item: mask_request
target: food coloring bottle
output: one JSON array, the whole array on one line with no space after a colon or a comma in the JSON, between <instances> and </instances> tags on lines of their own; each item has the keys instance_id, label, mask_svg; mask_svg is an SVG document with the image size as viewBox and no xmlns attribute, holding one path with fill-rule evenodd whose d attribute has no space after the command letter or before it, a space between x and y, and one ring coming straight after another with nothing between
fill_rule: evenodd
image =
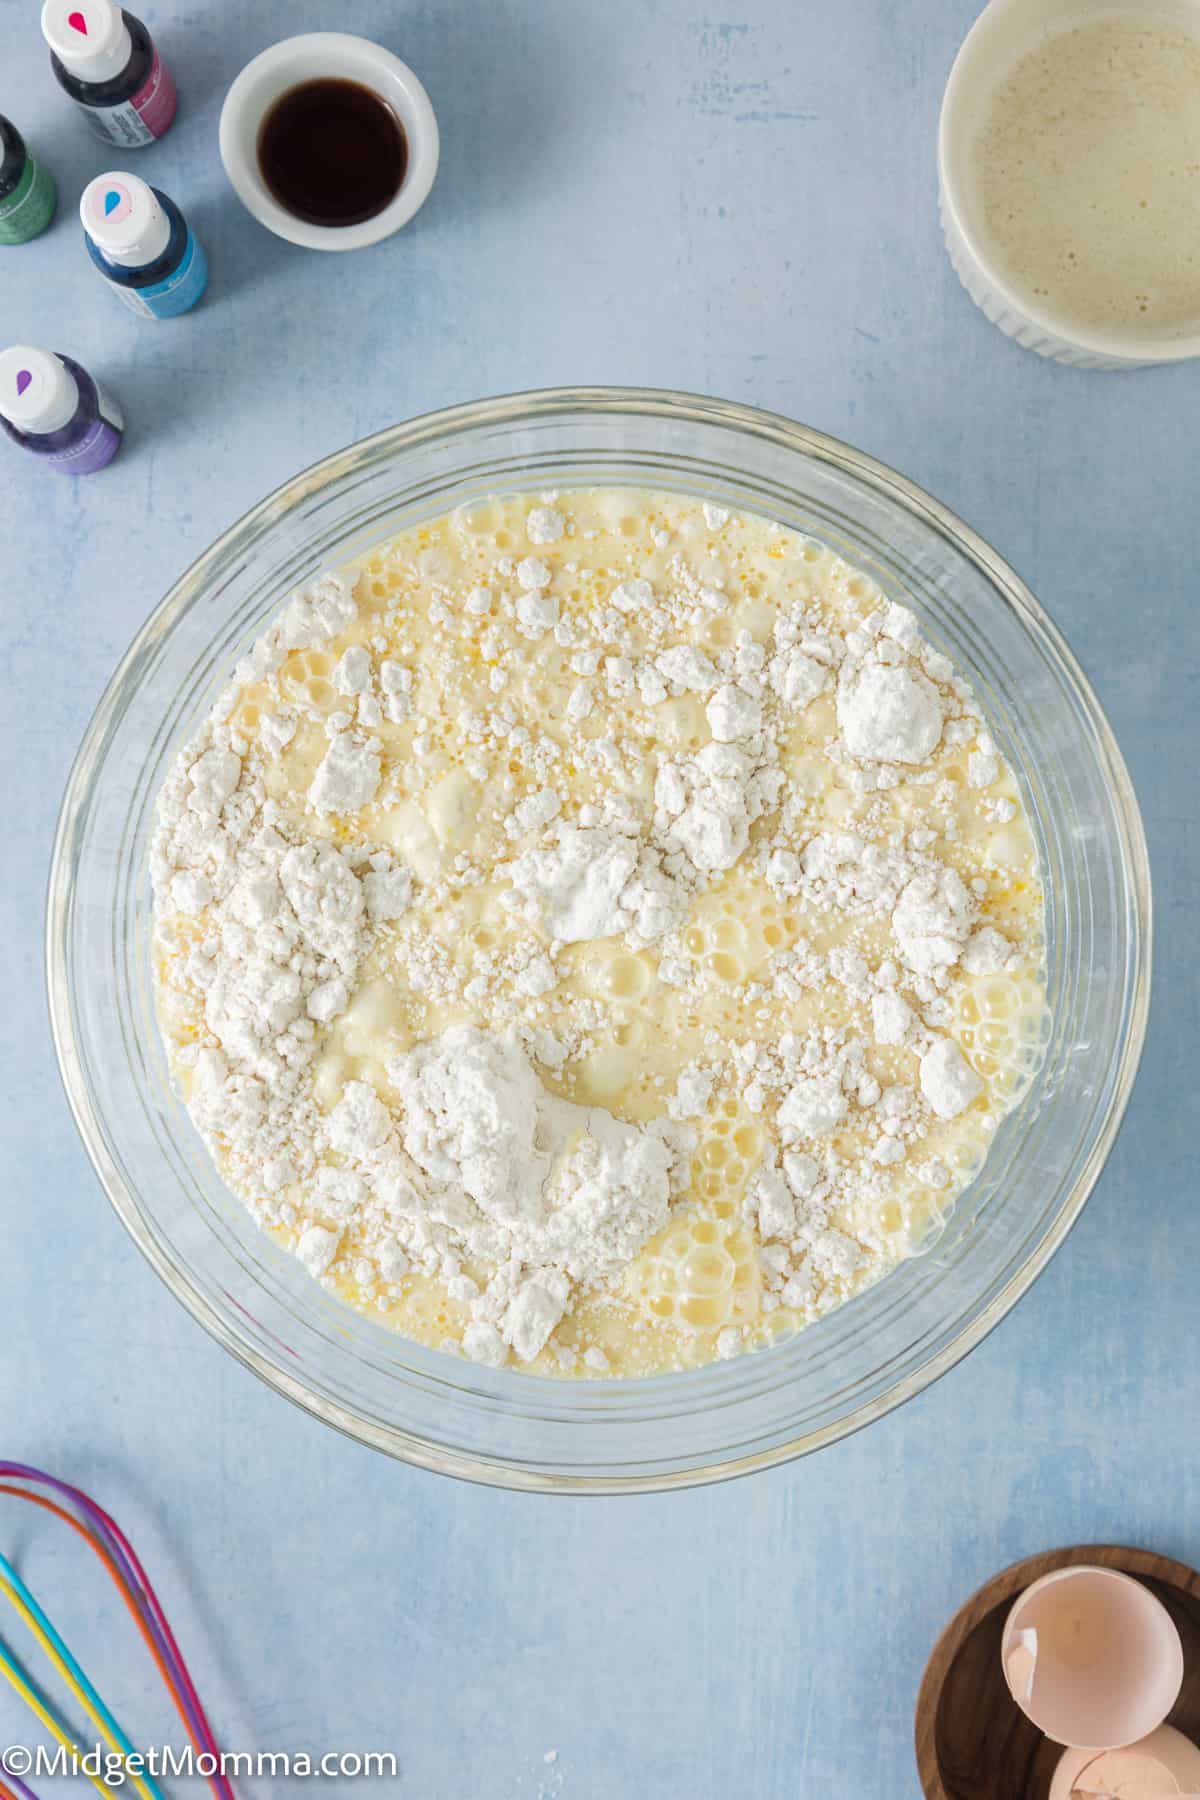
<instances>
[{"instance_id":1,"label":"food coloring bottle","mask_svg":"<svg viewBox=\"0 0 1200 1800\"><path fill-rule=\"evenodd\" d=\"M69 357L30 346L18 345L0 352L0 426L13 441L66 474L84 475L99 471L113 459L122 442L123 420L119 408L82 367Z\"/></svg>"},{"instance_id":2,"label":"food coloring bottle","mask_svg":"<svg viewBox=\"0 0 1200 1800\"><path fill-rule=\"evenodd\" d=\"M28 150L18 130L4 117L0 115L0 245L20 245L39 235L49 224L55 212L57 194L53 178Z\"/></svg>"},{"instance_id":3,"label":"food coloring bottle","mask_svg":"<svg viewBox=\"0 0 1200 1800\"><path fill-rule=\"evenodd\" d=\"M124 148L139 148L163 137L175 117L177 98L174 83L143 23L110 0L45 0L41 17L43 34L50 48L52 69L61 87L74 100L97 135Z\"/></svg>"},{"instance_id":4,"label":"food coloring bottle","mask_svg":"<svg viewBox=\"0 0 1200 1800\"><path fill-rule=\"evenodd\" d=\"M98 176L86 186L79 205L86 245L91 261L125 304L140 315L163 319L183 314L197 303L208 285L206 256L180 211L168 197L131 173L116 171Z\"/></svg>"}]
</instances>

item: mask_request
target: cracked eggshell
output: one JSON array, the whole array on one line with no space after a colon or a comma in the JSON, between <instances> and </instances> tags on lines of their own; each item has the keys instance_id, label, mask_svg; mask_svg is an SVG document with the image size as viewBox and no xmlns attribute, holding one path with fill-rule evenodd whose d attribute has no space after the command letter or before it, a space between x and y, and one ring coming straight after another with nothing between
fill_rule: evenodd
<instances>
[{"instance_id":1,"label":"cracked eggshell","mask_svg":"<svg viewBox=\"0 0 1200 1800\"><path fill-rule=\"evenodd\" d=\"M1141 1741L1121 1749L1098 1752L1068 1748L1055 1768L1047 1800L1075 1800L1078 1796L1119 1795L1124 1800L1175 1800L1200 1794L1200 1750L1191 1740L1170 1726L1162 1726Z\"/></svg>"},{"instance_id":2,"label":"cracked eggshell","mask_svg":"<svg viewBox=\"0 0 1200 1800\"><path fill-rule=\"evenodd\" d=\"M1000 1655L1006 1680L1016 1704L1053 1742L1094 1752L1137 1743L1161 1726L1177 1699L1183 1680L1183 1653L1178 1631L1164 1607L1145 1584L1113 1569L1078 1564L1052 1573L1029 1587L1013 1605L1004 1628Z\"/></svg>"}]
</instances>

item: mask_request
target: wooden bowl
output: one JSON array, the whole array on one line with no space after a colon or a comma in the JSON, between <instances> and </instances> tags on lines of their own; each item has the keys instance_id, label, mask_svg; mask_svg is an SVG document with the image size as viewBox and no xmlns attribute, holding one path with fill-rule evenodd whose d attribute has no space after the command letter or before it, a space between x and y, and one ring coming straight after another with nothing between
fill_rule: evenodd
<instances>
[{"instance_id":1,"label":"wooden bowl","mask_svg":"<svg viewBox=\"0 0 1200 1800\"><path fill-rule=\"evenodd\" d=\"M1107 1545L1084 1545L1040 1554L1015 1563L985 1584L961 1607L940 1636L929 1659L919 1691L915 1723L915 1744L919 1775L927 1800L1046 1800L1062 1747L1047 1740L1012 1701L999 1658L1002 1629L1013 1600L1030 1584L1053 1571L1082 1563L1120 1570L1141 1580L1166 1607L1182 1639L1185 1672L1182 1690L1167 1722L1200 1743L1200 1574L1188 1566L1145 1550Z\"/></svg>"}]
</instances>

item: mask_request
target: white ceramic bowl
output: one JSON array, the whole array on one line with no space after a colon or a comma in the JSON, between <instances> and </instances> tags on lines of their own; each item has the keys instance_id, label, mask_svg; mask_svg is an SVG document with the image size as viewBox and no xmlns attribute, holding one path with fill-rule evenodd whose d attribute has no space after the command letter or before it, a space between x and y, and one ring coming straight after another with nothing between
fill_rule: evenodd
<instances>
[{"instance_id":1,"label":"white ceramic bowl","mask_svg":"<svg viewBox=\"0 0 1200 1800\"><path fill-rule=\"evenodd\" d=\"M993 324L1022 345L1048 358L1079 367L1112 370L1145 367L1200 356L1200 334L1156 339L1137 333L1069 331L1061 317L1042 312L1028 295L1013 288L988 257L965 178L973 137L995 88L1019 60L1043 40L1099 14L1113 14L1113 0L990 0L963 42L948 79L941 110L938 149L939 199L942 228L949 256L967 292ZM1123 0L1120 10L1200 31L1200 0Z\"/></svg>"},{"instance_id":2,"label":"white ceramic bowl","mask_svg":"<svg viewBox=\"0 0 1200 1800\"><path fill-rule=\"evenodd\" d=\"M305 248L341 252L362 248L390 236L416 214L432 187L439 161L439 131L427 91L413 71L392 52L366 39L344 33L318 32L290 37L268 48L246 65L231 85L222 109L219 131L220 154L229 179L247 210L276 235ZM256 151L263 118L281 95L301 83L322 78L353 80L377 93L395 112L407 138L408 160L402 186L388 206L371 218L349 226L318 226L295 217L273 197L262 176Z\"/></svg>"}]
</instances>

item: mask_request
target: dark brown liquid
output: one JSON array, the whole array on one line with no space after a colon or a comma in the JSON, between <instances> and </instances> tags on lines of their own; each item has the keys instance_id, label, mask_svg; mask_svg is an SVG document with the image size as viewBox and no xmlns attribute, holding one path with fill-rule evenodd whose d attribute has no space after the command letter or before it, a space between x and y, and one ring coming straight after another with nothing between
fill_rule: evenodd
<instances>
[{"instance_id":1,"label":"dark brown liquid","mask_svg":"<svg viewBox=\"0 0 1200 1800\"><path fill-rule=\"evenodd\" d=\"M374 92L356 82L343 79L317 79L299 85L280 96L265 117L259 133L257 152L261 173L276 201L296 218L315 225L333 227L356 225L377 215L394 199L404 180L408 159L407 143L401 123L390 106Z\"/></svg>"}]
</instances>

